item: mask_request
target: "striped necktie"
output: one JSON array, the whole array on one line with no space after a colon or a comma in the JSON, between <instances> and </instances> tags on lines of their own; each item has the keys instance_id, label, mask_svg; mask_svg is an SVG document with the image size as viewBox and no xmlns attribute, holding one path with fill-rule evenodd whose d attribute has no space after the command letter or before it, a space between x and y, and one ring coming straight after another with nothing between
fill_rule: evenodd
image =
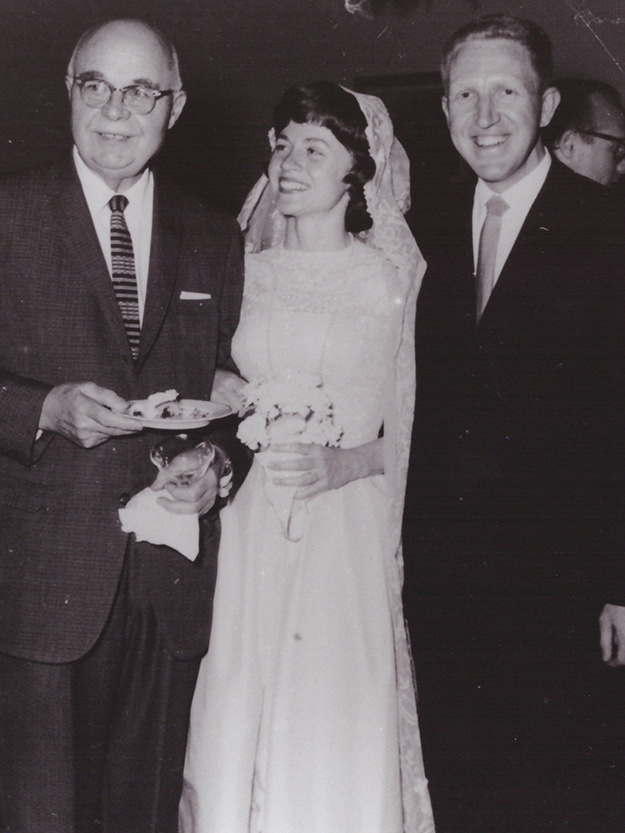
<instances>
[{"instance_id":1,"label":"striped necktie","mask_svg":"<svg viewBox=\"0 0 625 833\"><path fill-rule=\"evenodd\" d=\"M486 202L486 216L480 234L476 275L477 307L476 311L477 321L479 321L495 284L495 267L501 224L501 219L504 213L508 210L509 206L502 197L495 195Z\"/></svg>"},{"instance_id":2,"label":"striped necktie","mask_svg":"<svg viewBox=\"0 0 625 833\"><path fill-rule=\"evenodd\" d=\"M128 204L128 199L123 195L113 195L109 202L111 213L110 231L111 239L112 278L114 291L118 302L133 357L136 361L138 355L140 335L140 325L137 284L132 240L124 216L124 211Z\"/></svg>"}]
</instances>

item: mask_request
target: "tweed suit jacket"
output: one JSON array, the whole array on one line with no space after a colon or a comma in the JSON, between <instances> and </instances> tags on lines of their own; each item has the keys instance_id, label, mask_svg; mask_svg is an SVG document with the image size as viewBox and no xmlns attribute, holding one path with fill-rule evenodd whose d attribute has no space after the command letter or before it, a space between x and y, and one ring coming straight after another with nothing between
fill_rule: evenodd
<instances>
[{"instance_id":1,"label":"tweed suit jacket","mask_svg":"<svg viewBox=\"0 0 625 833\"><path fill-rule=\"evenodd\" d=\"M145 572L172 651L180 657L198 654L207 645L219 528L215 521L202 520L201 554L193 564L169 548L139 545L121 531L118 515L119 504L151 482L156 472L148 460L151 446L165 435L150 429L131 436L112 439L93 449L84 449L53 433L36 438L42 402L53 385L90 380L128 399L143 398L154 392L174 388L184 397L208 399L216 366L231 367L230 340L237 323L242 290L242 257L239 231L234 220L204 209L169 183L155 176L154 213L148 287L138 362L133 363L112 284L70 154L49 166L5 177L0 183L0 525L0 651L35 660L54 662L72 661L89 651L103 628L115 594L127 547L137 547L136 562ZM186 300L182 292L203 293L204 299Z\"/></svg>"},{"instance_id":2,"label":"tweed suit jacket","mask_svg":"<svg viewBox=\"0 0 625 833\"><path fill-rule=\"evenodd\" d=\"M474 184L451 200L436 238L420 241L429 265L417 304L417 349L418 397L406 522L420 526L425 535L434 522L469 531L473 545L450 547L443 557L434 547L423 549L432 570L466 571L471 577L508 567L511 581L520 583L534 551L541 553L542 564L534 565L547 581L566 586L568 580L588 586L596 578L598 594L615 594L613 566L622 559L622 524L624 408L625 258L621 218L610 207L606 190L554 161L545 183L531 208L478 324L475 315L476 300L471 229Z\"/></svg>"}]
</instances>

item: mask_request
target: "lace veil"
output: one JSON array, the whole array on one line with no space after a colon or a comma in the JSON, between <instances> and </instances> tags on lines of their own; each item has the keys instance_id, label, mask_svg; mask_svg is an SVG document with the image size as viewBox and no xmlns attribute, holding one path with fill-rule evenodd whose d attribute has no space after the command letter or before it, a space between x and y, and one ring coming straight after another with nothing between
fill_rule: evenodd
<instances>
[{"instance_id":1,"label":"lace veil","mask_svg":"<svg viewBox=\"0 0 625 833\"><path fill-rule=\"evenodd\" d=\"M367 208L373 220L372 229L357 236L364 243L380 250L396 267L400 289L396 298L397 340L389 360L387 403L384 426L385 440L385 478L388 498L389 538L388 565L390 600L393 615L399 700L401 758L405 829L411 833L425 833L433 830L419 740L412 666L401 602L403 567L401 548L401 529L415 399L415 366L414 333L417 295L426 265L403 215L410 205L409 161L404 149L394 135L392 123L385 106L379 98L346 90L355 96L367 121L366 133L376 170L374 178L364 186ZM275 196L264 174L249 193L238 218L245 235L246 252L255 252L279 245L285 237L286 219L277 211ZM268 134L272 148L275 141L273 130Z\"/></svg>"}]
</instances>

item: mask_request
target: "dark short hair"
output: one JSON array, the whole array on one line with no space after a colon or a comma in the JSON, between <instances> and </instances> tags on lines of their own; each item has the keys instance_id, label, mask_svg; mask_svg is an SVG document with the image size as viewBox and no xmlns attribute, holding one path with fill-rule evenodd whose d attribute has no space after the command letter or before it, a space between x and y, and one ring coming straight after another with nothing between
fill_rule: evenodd
<instances>
[{"instance_id":1,"label":"dark short hair","mask_svg":"<svg viewBox=\"0 0 625 833\"><path fill-rule=\"evenodd\" d=\"M364 189L365 183L374 177L376 166L370 154L369 142L366 136L367 121L355 97L337 84L327 81L317 81L287 88L273 114L273 122L276 135L280 134L290 122L318 124L330 130L338 141L352 154L354 162L344 181L348 184L349 201L345 217L345 229L354 234L370 229L373 223L367 210Z\"/></svg>"},{"instance_id":2,"label":"dark short hair","mask_svg":"<svg viewBox=\"0 0 625 833\"><path fill-rule=\"evenodd\" d=\"M492 14L479 17L457 30L444 45L441 66L441 75L445 91L448 92L450 65L456 52L461 45L469 41L478 40L506 39L518 43L527 50L532 65L539 79L539 91L542 92L550 85L553 73L552 45L548 35L533 21L518 16L503 14Z\"/></svg>"},{"instance_id":3,"label":"dark short hair","mask_svg":"<svg viewBox=\"0 0 625 833\"><path fill-rule=\"evenodd\" d=\"M561 97L560 102L549 125L543 129L543 140L550 149L557 147L564 134L570 130L579 134L581 139L590 143L594 140L590 137L586 137L583 132L597 129L595 103L597 98L601 99L609 106L619 111L623 111L623 106L618 92L613 86L605 82L593 79L566 78L557 80L553 85L559 90Z\"/></svg>"}]
</instances>

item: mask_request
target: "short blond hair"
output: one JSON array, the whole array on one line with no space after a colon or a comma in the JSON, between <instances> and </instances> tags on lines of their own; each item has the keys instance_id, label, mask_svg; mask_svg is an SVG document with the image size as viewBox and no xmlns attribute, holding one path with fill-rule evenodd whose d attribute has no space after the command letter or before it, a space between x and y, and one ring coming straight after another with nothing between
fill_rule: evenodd
<instances>
[{"instance_id":1,"label":"short blond hair","mask_svg":"<svg viewBox=\"0 0 625 833\"><path fill-rule=\"evenodd\" d=\"M508 14L492 14L479 17L458 29L445 43L440 68L445 94L449 91L449 81L450 67L458 49L465 43L470 41L502 39L516 42L526 49L533 67L539 80L539 91L543 92L551 83L553 72L552 44L548 35L535 23L528 19Z\"/></svg>"}]
</instances>

